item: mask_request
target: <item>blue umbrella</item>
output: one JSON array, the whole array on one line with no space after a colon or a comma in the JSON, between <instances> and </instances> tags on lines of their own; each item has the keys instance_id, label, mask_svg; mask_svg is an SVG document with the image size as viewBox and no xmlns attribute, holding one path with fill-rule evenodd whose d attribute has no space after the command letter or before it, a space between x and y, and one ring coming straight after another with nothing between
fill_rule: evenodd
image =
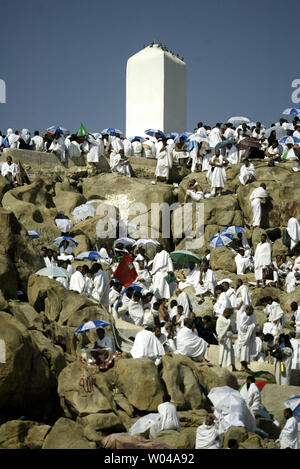
<instances>
[{"instance_id":1,"label":"blue umbrella","mask_svg":"<svg viewBox=\"0 0 300 469\"><path fill-rule=\"evenodd\" d=\"M193 135L191 132L181 132L183 133L179 133L176 137L174 141L175 141L175 143L179 142L180 138L183 137L185 142L186 142L190 139L188 138Z\"/></svg>"},{"instance_id":2,"label":"blue umbrella","mask_svg":"<svg viewBox=\"0 0 300 469\"><path fill-rule=\"evenodd\" d=\"M235 234L245 232L245 229L241 227L237 226L228 226L230 227L226 227L219 233L223 234L227 233L228 234Z\"/></svg>"},{"instance_id":3,"label":"blue umbrella","mask_svg":"<svg viewBox=\"0 0 300 469\"><path fill-rule=\"evenodd\" d=\"M52 126L48 128L47 131L49 134L53 135L57 132L61 135L63 135L68 132L67 129L64 128L59 126Z\"/></svg>"},{"instance_id":4,"label":"blue umbrella","mask_svg":"<svg viewBox=\"0 0 300 469\"><path fill-rule=\"evenodd\" d=\"M293 412L293 414L300 423L300 395L296 395L292 397L285 401L284 400L284 404L287 408L291 408L291 409Z\"/></svg>"},{"instance_id":5,"label":"blue umbrella","mask_svg":"<svg viewBox=\"0 0 300 469\"><path fill-rule=\"evenodd\" d=\"M294 108L288 108L284 110L282 114L289 115L293 115L297 116L300 115L300 109Z\"/></svg>"},{"instance_id":6,"label":"blue umbrella","mask_svg":"<svg viewBox=\"0 0 300 469\"><path fill-rule=\"evenodd\" d=\"M86 252L81 253L75 257L77 258L75 259L80 260L94 260L103 259L103 258L98 252L94 251L88 251Z\"/></svg>"},{"instance_id":7,"label":"blue umbrella","mask_svg":"<svg viewBox=\"0 0 300 469\"><path fill-rule=\"evenodd\" d=\"M292 136L286 136L282 138L279 141L279 143L291 143L293 144L300 143L300 139L296 137Z\"/></svg>"},{"instance_id":8,"label":"blue umbrella","mask_svg":"<svg viewBox=\"0 0 300 469\"><path fill-rule=\"evenodd\" d=\"M114 128L108 128L104 129L101 133L102 134L108 134L112 136L116 136L117 134L119 135L123 135L123 132L121 130Z\"/></svg>"},{"instance_id":9,"label":"blue umbrella","mask_svg":"<svg viewBox=\"0 0 300 469\"><path fill-rule=\"evenodd\" d=\"M133 283L128 287L126 288L122 291L122 295L123 295L127 292L128 288L133 288L134 290L135 291L140 292L142 291L142 287L139 286Z\"/></svg>"},{"instance_id":10,"label":"blue umbrella","mask_svg":"<svg viewBox=\"0 0 300 469\"><path fill-rule=\"evenodd\" d=\"M163 133L161 130L157 129L147 129L146 131L145 129L145 134L146 134L153 137L154 136L156 135L154 134L158 134L162 136L163 137L165 137L164 131Z\"/></svg>"},{"instance_id":11,"label":"blue umbrella","mask_svg":"<svg viewBox=\"0 0 300 469\"><path fill-rule=\"evenodd\" d=\"M233 235L228 233L218 233L212 237L209 242L210 246L214 247L218 247L225 246L230 243L233 239Z\"/></svg>"},{"instance_id":12,"label":"blue umbrella","mask_svg":"<svg viewBox=\"0 0 300 469\"><path fill-rule=\"evenodd\" d=\"M36 239L41 237L43 235L39 232L34 230L30 230L29 229L28 234L32 239Z\"/></svg>"},{"instance_id":13,"label":"blue umbrella","mask_svg":"<svg viewBox=\"0 0 300 469\"><path fill-rule=\"evenodd\" d=\"M165 136L166 138L171 139L175 139L178 135L178 133L176 132L172 132L170 133L166 133Z\"/></svg>"},{"instance_id":14,"label":"blue umbrella","mask_svg":"<svg viewBox=\"0 0 300 469\"><path fill-rule=\"evenodd\" d=\"M78 242L77 242L71 237L65 236L61 236L57 238L53 241L53 245L54 244L60 248L61 247L64 240L68 241L69 245L69 247L74 247L78 246Z\"/></svg>"},{"instance_id":15,"label":"blue umbrella","mask_svg":"<svg viewBox=\"0 0 300 469\"><path fill-rule=\"evenodd\" d=\"M132 140L137 140L141 142L145 140L145 138L140 136L134 136L129 138L130 142L134 141Z\"/></svg>"},{"instance_id":16,"label":"blue umbrella","mask_svg":"<svg viewBox=\"0 0 300 469\"><path fill-rule=\"evenodd\" d=\"M105 327L110 325L111 324L102 320L91 320L79 326L74 332L75 333L80 333L87 332L91 330L96 329L100 327L104 328Z\"/></svg>"}]
</instances>

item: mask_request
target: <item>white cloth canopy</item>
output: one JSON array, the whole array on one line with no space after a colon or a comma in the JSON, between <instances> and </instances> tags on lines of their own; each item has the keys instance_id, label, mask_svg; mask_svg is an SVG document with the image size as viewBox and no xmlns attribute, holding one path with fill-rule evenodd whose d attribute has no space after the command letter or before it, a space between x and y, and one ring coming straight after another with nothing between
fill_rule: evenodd
<instances>
[{"instance_id":1,"label":"white cloth canopy","mask_svg":"<svg viewBox=\"0 0 300 469\"><path fill-rule=\"evenodd\" d=\"M164 402L158 406L158 411L160 418L151 426L150 431L150 435L149 435L151 439L155 439L158 433L165 430L176 430L180 433L180 423L177 415L176 408L172 403L168 402Z\"/></svg>"}]
</instances>

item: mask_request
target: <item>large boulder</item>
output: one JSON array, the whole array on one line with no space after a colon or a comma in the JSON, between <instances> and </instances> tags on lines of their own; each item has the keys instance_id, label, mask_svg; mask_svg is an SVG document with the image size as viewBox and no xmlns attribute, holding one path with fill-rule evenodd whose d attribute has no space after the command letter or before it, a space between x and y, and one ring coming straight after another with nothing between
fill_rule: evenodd
<instances>
[{"instance_id":1,"label":"large boulder","mask_svg":"<svg viewBox=\"0 0 300 469\"><path fill-rule=\"evenodd\" d=\"M231 387L238 390L238 383L236 378L233 373L232 373L227 369L221 368L217 365L207 364L196 364L198 372L201 377L201 381L204 388L207 393L214 387L227 386ZM209 346L212 347L218 347L216 346Z\"/></svg>"},{"instance_id":2,"label":"large boulder","mask_svg":"<svg viewBox=\"0 0 300 469\"><path fill-rule=\"evenodd\" d=\"M55 197L53 197L53 201L56 207L57 211L63 211L65 215L70 217L74 208L86 202L86 198L80 193L75 191L73 187L69 184L57 182L55 186Z\"/></svg>"},{"instance_id":3,"label":"large boulder","mask_svg":"<svg viewBox=\"0 0 300 469\"><path fill-rule=\"evenodd\" d=\"M28 303L17 301L9 301L9 309L13 316L24 325L28 329L34 329L42 331L44 326L43 324L43 320L40 314L38 314L32 306Z\"/></svg>"},{"instance_id":4,"label":"large boulder","mask_svg":"<svg viewBox=\"0 0 300 469\"><path fill-rule=\"evenodd\" d=\"M32 339L37 346L42 356L46 358L49 364L51 370L57 378L60 373L66 366L66 360L62 348L52 343L52 341L47 338L42 332L35 330L30 331L30 335Z\"/></svg>"},{"instance_id":5,"label":"large boulder","mask_svg":"<svg viewBox=\"0 0 300 469\"><path fill-rule=\"evenodd\" d=\"M48 289L52 287L54 288L58 286L57 281L44 276L34 275L34 274L29 277L28 281L27 290L27 294L28 300L30 304L36 311L40 313L40 312L45 311L45 300L47 297L47 293Z\"/></svg>"},{"instance_id":6,"label":"large boulder","mask_svg":"<svg viewBox=\"0 0 300 469\"><path fill-rule=\"evenodd\" d=\"M212 249L210 259L210 265L213 271L226 269L228 271L232 273L236 273L237 271L235 260L236 253L232 251L226 247L217 247L219 248Z\"/></svg>"},{"instance_id":7,"label":"large boulder","mask_svg":"<svg viewBox=\"0 0 300 469\"><path fill-rule=\"evenodd\" d=\"M121 432L126 430L120 418L117 413L111 412L106 412L104 413L91 414L85 417L77 418L77 422L84 426L84 433L90 441L100 442L103 437L112 433L116 433Z\"/></svg>"},{"instance_id":8,"label":"large boulder","mask_svg":"<svg viewBox=\"0 0 300 469\"><path fill-rule=\"evenodd\" d=\"M89 441L84 434L84 428L79 424L70 419L64 418L60 418L55 424L47 436L44 442L42 449L96 449L96 443Z\"/></svg>"},{"instance_id":9,"label":"large boulder","mask_svg":"<svg viewBox=\"0 0 300 469\"><path fill-rule=\"evenodd\" d=\"M0 235L1 239L0 254L9 257L10 261L14 263L14 266L9 266L11 272L8 273L7 280L1 283L4 286L9 289L15 289L15 281L17 280L19 289L26 291L29 275L45 266L44 262L37 247L32 239L28 235L26 230L19 222L13 212L2 208L0 208ZM12 275L16 275L16 280L12 280ZM35 228L27 228L31 230ZM9 296L14 298L14 295Z\"/></svg>"},{"instance_id":10,"label":"large boulder","mask_svg":"<svg viewBox=\"0 0 300 469\"><path fill-rule=\"evenodd\" d=\"M273 228L287 225L288 220L291 216L292 210L296 208L296 214L300 214L300 208L297 194L300 187L299 179L296 173L290 173L290 166L282 165L278 165L273 168L269 168L263 163L257 165L256 172L256 181L250 184L244 186L240 186L237 191L238 199L246 221L249 224L252 218L252 211L249 197L252 191L262 183L260 182L265 182L270 199L263 205L262 218L262 222L261 226L264 228Z\"/></svg>"},{"instance_id":11,"label":"large boulder","mask_svg":"<svg viewBox=\"0 0 300 469\"><path fill-rule=\"evenodd\" d=\"M162 359L163 366L161 376L165 384L168 393L171 397L172 401L178 410L202 409L206 403L206 399L201 386L202 382L199 379L195 363L189 357L182 355L177 355L173 354L172 356L163 356Z\"/></svg>"},{"instance_id":12,"label":"large boulder","mask_svg":"<svg viewBox=\"0 0 300 469\"><path fill-rule=\"evenodd\" d=\"M35 418L40 418L56 411L57 402L56 399L56 380L54 375L51 370L47 359L41 354L39 349L24 325L15 319L12 315L0 311L0 339L4 340L6 348L6 362L1 364L0 371L0 411L7 412L23 412L26 408L26 415Z\"/></svg>"},{"instance_id":13,"label":"large boulder","mask_svg":"<svg viewBox=\"0 0 300 469\"><path fill-rule=\"evenodd\" d=\"M58 378L58 387L57 391L59 396L64 413L67 417L84 417L93 414L106 413L116 411L116 407L113 400L113 396L107 384L104 374L99 373L98 367L88 367L78 362L74 362L63 369Z\"/></svg>"},{"instance_id":14,"label":"large boulder","mask_svg":"<svg viewBox=\"0 0 300 469\"><path fill-rule=\"evenodd\" d=\"M196 428L190 427L192 428L184 428L179 432L175 430L165 430L159 433L153 441L156 443L162 443L167 445L173 449L195 449L196 432Z\"/></svg>"},{"instance_id":15,"label":"large boulder","mask_svg":"<svg viewBox=\"0 0 300 469\"><path fill-rule=\"evenodd\" d=\"M262 403L273 417L274 419L278 420L281 424L285 422L283 412L285 408L284 401L294 396L299 394L299 386L284 386L276 384L269 384L265 385L261 392Z\"/></svg>"},{"instance_id":16,"label":"large boulder","mask_svg":"<svg viewBox=\"0 0 300 469\"><path fill-rule=\"evenodd\" d=\"M54 220L57 212L53 199L54 189L54 182L51 183L47 177L39 177L31 184L18 187L11 190L5 194L2 200L2 204L4 208L13 212L20 223L24 226L26 230L36 230L43 233L43 242L51 244L53 239L60 235L60 231L55 224Z\"/></svg>"},{"instance_id":17,"label":"large boulder","mask_svg":"<svg viewBox=\"0 0 300 469\"><path fill-rule=\"evenodd\" d=\"M114 370L116 374L117 383L117 387L126 397L131 405L140 411L147 412L157 412L157 406L163 401L164 393L164 388L157 368L152 360L147 358L148 359L120 359L115 361Z\"/></svg>"},{"instance_id":18,"label":"large boulder","mask_svg":"<svg viewBox=\"0 0 300 469\"><path fill-rule=\"evenodd\" d=\"M41 449L43 445L45 439L51 428L50 426L46 425L39 425L37 422L20 420L11 420L0 426L0 449Z\"/></svg>"}]
</instances>

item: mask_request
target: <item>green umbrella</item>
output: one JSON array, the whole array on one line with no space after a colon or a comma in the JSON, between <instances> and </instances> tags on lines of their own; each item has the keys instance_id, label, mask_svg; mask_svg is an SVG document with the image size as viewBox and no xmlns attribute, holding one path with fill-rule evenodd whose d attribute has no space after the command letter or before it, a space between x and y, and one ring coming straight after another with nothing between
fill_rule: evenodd
<instances>
[{"instance_id":1,"label":"green umbrella","mask_svg":"<svg viewBox=\"0 0 300 469\"><path fill-rule=\"evenodd\" d=\"M232 139L227 139L229 140L224 140L218 143L215 147L215 149L220 149L224 147L228 144L236 144L236 141Z\"/></svg>"},{"instance_id":2,"label":"green umbrella","mask_svg":"<svg viewBox=\"0 0 300 469\"><path fill-rule=\"evenodd\" d=\"M78 137L82 137L90 135L89 134L87 130L86 130L82 123L81 124L79 130L77 134Z\"/></svg>"},{"instance_id":3,"label":"green umbrella","mask_svg":"<svg viewBox=\"0 0 300 469\"><path fill-rule=\"evenodd\" d=\"M198 263L196 264L201 264L202 260L196 255L189 251L183 250L178 250L171 253L170 252L170 256L173 261L178 263L181 264L187 264L191 262Z\"/></svg>"}]
</instances>

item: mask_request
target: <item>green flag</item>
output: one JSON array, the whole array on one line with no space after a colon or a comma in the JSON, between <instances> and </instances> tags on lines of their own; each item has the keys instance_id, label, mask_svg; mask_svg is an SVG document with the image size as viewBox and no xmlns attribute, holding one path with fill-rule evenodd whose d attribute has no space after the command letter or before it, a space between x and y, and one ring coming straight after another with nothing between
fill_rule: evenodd
<instances>
[{"instance_id":1,"label":"green flag","mask_svg":"<svg viewBox=\"0 0 300 469\"><path fill-rule=\"evenodd\" d=\"M77 134L78 137L82 137L90 135L89 134L87 130L86 130L82 123L81 122L80 128Z\"/></svg>"}]
</instances>

